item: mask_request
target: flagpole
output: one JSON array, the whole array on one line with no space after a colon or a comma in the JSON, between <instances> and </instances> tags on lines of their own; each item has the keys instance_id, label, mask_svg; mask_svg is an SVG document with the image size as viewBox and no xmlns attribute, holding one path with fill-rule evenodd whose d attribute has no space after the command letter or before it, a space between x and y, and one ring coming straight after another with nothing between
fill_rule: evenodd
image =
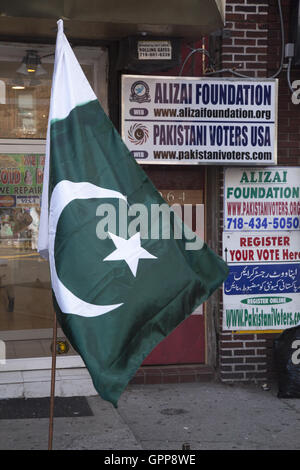
<instances>
[{"instance_id":1,"label":"flagpole","mask_svg":"<svg viewBox=\"0 0 300 470\"><path fill-rule=\"evenodd\" d=\"M53 334L52 345L52 357L51 380L50 403L49 425L48 446L48 450L52 450L53 434L53 422L54 408L55 388L55 384L56 362L56 353L57 331L57 322L56 313L54 312Z\"/></svg>"}]
</instances>

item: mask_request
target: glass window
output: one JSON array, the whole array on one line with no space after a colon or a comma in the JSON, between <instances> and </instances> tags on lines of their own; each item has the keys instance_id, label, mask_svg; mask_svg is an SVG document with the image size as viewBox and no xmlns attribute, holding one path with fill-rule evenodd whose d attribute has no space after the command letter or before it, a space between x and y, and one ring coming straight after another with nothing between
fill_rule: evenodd
<instances>
[{"instance_id":1,"label":"glass window","mask_svg":"<svg viewBox=\"0 0 300 470\"><path fill-rule=\"evenodd\" d=\"M46 139L47 122L51 89L51 84L53 64L44 62L40 65L42 68L41 75L35 75L40 71L28 72L26 68L22 69L22 61L26 55L26 50L22 52L25 54L20 60L1 61L0 74L0 139L10 139L14 138L31 139ZM92 86L93 86L93 65L82 65L84 71Z\"/></svg>"},{"instance_id":2,"label":"glass window","mask_svg":"<svg viewBox=\"0 0 300 470\"><path fill-rule=\"evenodd\" d=\"M0 153L0 296L0 330L15 330L51 328L53 316L53 308L51 304L51 293L48 264L37 254L37 244L44 164L45 156L41 154L12 154ZM25 97L24 102L27 106L32 102Z\"/></svg>"},{"instance_id":3,"label":"glass window","mask_svg":"<svg viewBox=\"0 0 300 470\"><path fill-rule=\"evenodd\" d=\"M54 45L40 46L0 43L0 339L6 342L7 359L26 357L39 357L51 355L51 341L53 321L53 305L48 263L37 254L37 244L45 153L45 144L49 107L54 56ZM73 49L91 85L103 103L106 99L107 92L106 69L106 51L99 48L78 48ZM31 64L27 63L26 57L30 51L37 61ZM70 347L68 354L74 354L74 350ZM28 71L29 65L33 65L32 72Z\"/></svg>"}]
</instances>

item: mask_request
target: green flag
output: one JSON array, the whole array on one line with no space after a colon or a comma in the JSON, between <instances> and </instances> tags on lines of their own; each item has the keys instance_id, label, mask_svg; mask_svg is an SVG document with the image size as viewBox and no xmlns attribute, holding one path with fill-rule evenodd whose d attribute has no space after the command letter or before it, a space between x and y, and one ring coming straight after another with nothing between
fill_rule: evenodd
<instances>
[{"instance_id":1,"label":"green flag","mask_svg":"<svg viewBox=\"0 0 300 470\"><path fill-rule=\"evenodd\" d=\"M89 371L96 389L101 396L116 406L121 393L151 350L219 287L228 275L227 265L203 242L188 230L166 204L141 168L132 156L103 110L83 73L63 32L63 22L59 20L50 108L39 240L39 252L49 258L55 310L61 327L72 345L81 356ZM187 242L193 240L198 249L187 249Z\"/></svg>"}]
</instances>

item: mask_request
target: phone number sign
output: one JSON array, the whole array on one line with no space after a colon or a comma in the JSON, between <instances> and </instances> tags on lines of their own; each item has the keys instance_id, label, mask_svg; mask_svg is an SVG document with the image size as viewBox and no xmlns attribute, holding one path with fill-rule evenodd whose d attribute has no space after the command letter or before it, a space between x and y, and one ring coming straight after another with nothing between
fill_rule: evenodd
<instances>
[{"instance_id":1,"label":"phone number sign","mask_svg":"<svg viewBox=\"0 0 300 470\"><path fill-rule=\"evenodd\" d=\"M224 231L259 231L300 230L300 168L292 167L271 167L262 169L252 168L248 169L242 168L226 168L225 173L224 208Z\"/></svg>"}]
</instances>

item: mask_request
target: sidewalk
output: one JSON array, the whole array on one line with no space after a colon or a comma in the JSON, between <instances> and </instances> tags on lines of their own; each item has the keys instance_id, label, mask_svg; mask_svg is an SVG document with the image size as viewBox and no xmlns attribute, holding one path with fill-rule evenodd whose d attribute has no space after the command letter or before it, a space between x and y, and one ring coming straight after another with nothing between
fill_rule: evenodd
<instances>
[{"instance_id":1,"label":"sidewalk","mask_svg":"<svg viewBox=\"0 0 300 470\"><path fill-rule=\"evenodd\" d=\"M232 386L214 382L207 383L192 383L156 385L129 385L120 400L118 409L114 409L112 405L96 396L86 398L94 416L54 419L54 428L53 449L84 450L181 450L183 443L190 443L190 450L300 450L300 399L278 399L276 386L272 387L270 391L265 391L258 385L236 385ZM47 449L48 437L48 418L37 419L0 419L0 450L27 449Z\"/></svg>"}]
</instances>

